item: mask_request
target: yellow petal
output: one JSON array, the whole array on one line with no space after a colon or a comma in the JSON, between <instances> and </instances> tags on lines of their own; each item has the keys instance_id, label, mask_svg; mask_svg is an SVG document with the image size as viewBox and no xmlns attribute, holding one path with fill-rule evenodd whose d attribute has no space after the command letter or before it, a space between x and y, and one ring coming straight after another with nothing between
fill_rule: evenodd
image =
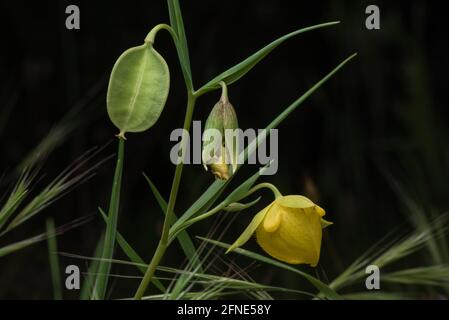
<instances>
[{"instance_id":1,"label":"yellow petal","mask_svg":"<svg viewBox=\"0 0 449 320\"><path fill-rule=\"evenodd\" d=\"M285 207L294 208L307 208L315 206L315 204L309 199L303 196L297 195L287 195L289 196L284 196L275 200L280 205Z\"/></svg>"},{"instance_id":2,"label":"yellow petal","mask_svg":"<svg viewBox=\"0 0 449 320\"><path fill-rule=\"evenodd\" d=\"M230 246L226 252L227 253L241 246L247 242L251 237L255 231L259 226L262 222L266 214L272 205L274 203L272 203L257 214L254 217L248 226L236 241Z\"/></svg>"},{"instance_id":3,"label":"yellow petal","mask_svg":"<svg viewBox=\"0 0 449 320\"><path fill-rule=\"evenodd\" d=\"M324 216L325 214L325 210L320 207L316 205L315 206L315 210L320 217Z\"/></svg>"},{"instance_id":4,"label":"yellow petal","mask_svg":"<svg viewBox=\"0 0 449 320\"><path fill-rule=\"evenodd\" d=\"M229 178L228 165L223 163L218 163L216 164L212 164L210 165L211 169L212 172L217 179L224 180L228 180Z\"/></svg>"},{"instance_id":5,"label":"yellow petal","mask_svg":"<svg viewBox=\"0 0 449 320\"><path fill-rule=\"evenodd\" d=\"M316 211L320 216L324 216L326 212L322 208L315 204L309 199L303 196L297 195L287 195L289 196L284 196L280 198L276 199L276 203L281 206L289 208L301 208L299 209L314 207Z\"/></svg>"},{"instance_id":6,"label":"yellow petal","mask_svg":"<svg viewBox=\"0 0 449 320\"><path fill-rule=\"evenodd\" d=\"M267 232L261 224L256 231L258 244L269 254L275 258L288 263L295 264L305 263L316 267L319 259L322 234L320 218L313 206L308 208L302 209L287 207L282 207L277 207L282 211L280 224L275 232Z\"/></svg>"},{"instance_id":7,"label":"yellow petal","mask_svg":"<svg viewBox=\"0 0 449 320\"><path fill-rule=\"evenodd\" d=\"M268 211L263 221L263 226L266 232L273 232L277 230L281 222L282 214L282 210L279 210L279 207L275 202L272 207Z\"/></svg>"}]
</instances>

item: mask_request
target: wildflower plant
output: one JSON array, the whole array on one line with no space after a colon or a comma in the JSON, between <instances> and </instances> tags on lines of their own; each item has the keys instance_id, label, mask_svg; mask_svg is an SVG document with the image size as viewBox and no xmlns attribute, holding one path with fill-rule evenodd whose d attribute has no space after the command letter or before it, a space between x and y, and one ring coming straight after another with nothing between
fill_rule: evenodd
<instances>
[{"instance_id":1,"label":"wildflower plant","mask_svg":"<svg viewBox=\"0 0 449 320\"><path fill-rule=\"evenodd\" d=\"M105 218L107 222L103 248L94 290L95 296L101 299L105 296L116 241L120 242L117 231L123 163L125 159L125 140L135 132L140 132L150 129L158 119L165 106L170 86L170 73L166 62L157 49L156 41L160 31L168 31L175 45L178 55L180 68L183 75L186 89L186 105L183 129L188 132L191 126L192 118L197 100L212 91L222 89L221 100L213 107L206 122L206 128L221 131L238 128L236 111L229 101L227 86L235 83L260 62L274 49L286 40L303 33L337 25L338 21L324 23L298 30L277 39L236 65L223 72L197 89L193 82L186 35L179 4L177 0L168 0L170 24L159 24L152 28L145 39L143 44L126 50L116 61L110 77L107 98L107 108L110 119L118 129L118 150L116 167L108 212ZM259 144L269 133L254 140L238 155L236 142L231 148L226 141L220 141L217 148L212 148L212 155L203 149L203 160L206 167L210 166L212 172L217 179L198 199L188 210L177 218L174 213L184 165L182 159L188 141L182 136L179 158L176 167L169 198L167 203L160 199L163 204L165 215L161 237L134 297L136 299L142 299L151 281L160 288L161 285L154 275L170 245L176 238L180 241L187 256L193 264L195 257L192 252L186 229L195 223L223 211L248 209L258 201L242 204L242 200L259 189L267 186L273 190L277 190L274 186L264 184L254 185L259 176L259 172L239 185L232 192L227 191L229 181L237 175L241 163L237 163L237 157L246 158L254 152ZM298 196L281 197L279 192L275 191L275 195L278 199L256 216L241 238L229 249L231 250L244 243L256 228L259 243L271 256L289 263L305 263L316 265L319 258L321 239L321 224L320 219L324 211L304 197ZM267 126L267 130L276 128L292 112L355 56L355 54L346 59L284 110ZM283 233L287 234L286 243L282 243ZM225 199L216 204L218 198L223 195ZM170 70L176 70L174 65ZM203 147L207 150L208 144Z\"/></svg>"},{"instance_id":2,"label":"wildflower plant","mask_svg":"<svg viewBox=\"0 0 449 320\"><path fill-rule=\"evenodd\" d=\"M201 86L193 81L186 34L178 0L168 0L169 24L159 24L151 28L141 43L124 51L111 67L106 100L107 113L116 130L114 141L118 146L109 204L106 209L99 207L98 212L106 227L96 244L93 256L83 256L60 251L56 236L91 221L91 216L79 218L63 226L55 226L54 218L47 217L44 232L10 240L9 236L35 218L56 201L94 175L96 169L111 157L100 161L94 160L101 150L90 150L46 184L41 177L45 157L65 141L67 136L84 123L80 116L81 106L72 109L14 169L0 177L0 259L47 239L50 272L54 299L62 299L65 295L59 256L90 261L79 292L79 299L105 299L110 297L112 279L116 277L136 278L140 284L124 299L219 299L244 296L253 299L273 299L272 293L283 293L303 298L323 299L398 299L447 296L449 288L448 214L440 214L435 204L420 199L433 199L433 189L439 189L444 198L447 172L436 162L427 162L427 173L435 173L432 183L438 182L440 187L418 190L428 196L415 197L410 184L400 180L387 170L387 179L405 207L405 213L415 230L408 232L393 232L328 279L320 259L328 252L320 250L323 242L332 243L322 230L336 222L337 227L342 226L330 206L297 194L288 194L285 186L268 183L261 178L273 172L274 164L260 161L261 166L250 176L243 176L239 170L263 145L266 140L276 135L275 129L308 98L357 55L350 55L288 106L266 106L280 111L274 119L267 119L267 125L245 147L240 136L231 134L240 131L238 116L245 106L231 95L240 80L280 44L303 33L334 27L340 22L328 22L296 30L275 40ZM156 247L144 247L152 256L147 262L119 231L119 215L126 220L127 202L121 203L122 177L128 173L123 170L125 161L134 155L126 153L127 139L140 139L137 134L151 129L164 111L169 94L179 94L170 89L171 74L182 73L184 79L186 103L183 127L172 129L182 131L179 147L171 160L176 167L168 200L163 196L148 175L144 177L158 205L165 215L160 238ZM200 172L214 181L184 212L177 203L184 166L190 163L187 158L189 130L197 124L192 121L197 101L210 93L219 93L220 99L207 110L199 157L206 171ZM255 263L261 263L284 271L302 280L300 288L259 282L252 279L252 274L233 261L233 256L243 256ZM165 35L172 39L177 52L178 62L166 61L158 46L158 38ZM171 254L172 245L178 242L187 261L179 267L164 266L164 257ZM382 268L382 290L367 291L367 271ZM249 225L230 231L230 223L222 223L226 218L238 219L240 212L248 216ZM111 272L113 265L131 266L139 272L138 276ZM207 234L194 237L190 227L199 222L207 222ZM407 259L418 252L428 259L428 264L410 266ZM9 113L2 109L0 119L0 135ZM258 253L248 250L250 241L259 243ZM414 181L422 181L420 170L416 170ZM226 233L233 241L227 244L221 240ZM84 97L92 101L98 88ZM415 160L406 154L404 164ZM127 256L121 259L117 253L118 249ZM407 121L422 121L422 116ZM255 205L264 207L257 213ZM349 227L347 232L356 235Z\"/></svg>"}]
</instances>

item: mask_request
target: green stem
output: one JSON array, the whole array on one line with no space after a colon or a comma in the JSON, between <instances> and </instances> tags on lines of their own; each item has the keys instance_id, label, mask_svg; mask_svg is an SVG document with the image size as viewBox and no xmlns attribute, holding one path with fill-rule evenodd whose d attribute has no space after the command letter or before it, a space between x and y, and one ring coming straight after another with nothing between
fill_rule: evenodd
<instances>
[{"instance_id":1,"label":"green stem","mask_svg":"<svg viewBox=\"0 0 449 320\"><path fill-rule=\"evenodd\" d=\"M178 234L193 224L204 219L209 217L213 215L221 210L226 207L227 203L223 202L219 204L219 205L203 214L189 220L184 223L179 227L172 231L169 236L169 245L178 235Z\"/></svg>"},{"instance_id":2,"label":"green stem","mask_svg":"<svg viewBox=\"0 0 449 320\"><path fill-rule=\"evenodd\" d=\"M152 279L153 276L156 269L163 257L169 245L165 244L164 244L160 241L158 245L150 263L148 266L143 278L135 294L134 299L138 300L142 299L143 295L144 295L147 288Z\"/></svg>"},{"instance_id":3,"label":"green stem","mask_svg":"<svg viewBox=\"0 0 449 320\"><path fill-rule=\"evenodd\" d=\"M250 195L260 189L265 188L270 189L273 193L276 199L280 197L282 197L282 195L280 192L273 184L264 182L257 185L250 189L247 194L246 197Z\"/></svg>"},{"instance_id":4,"label":"green stem","mask_svg":"<svg viewBox=\"0 0 449 320\"><path fill-rule=\"evenodd\" d=\"M117 159L111 194L110 205L109 203L108 219L106 229L102 259L99 266L97 279L94 291L99 299L104 299L108 282L111 265L111 260L113 257L115 243L117 230L118 213L120 200L120 196L122 176L123 168L125 139L119 135L118 152Z\"/></svg>"},{"instance_id":5,"label":"green stem","mask_svg":"<svg viewBox=\"0 0 449 320\"><path fill-rule=\"evenodd\" d=\"M176 35L173 29L169 25L165 24L159 24L154 27L153 27L144 40L146 42L153 44L155 40L155 38L157 34L160 30L166 30L169 32L176 42Z\"/></svg>"},{"instance_id":6,"label":"green stem","mask_svg":"<svg viewBox=\"0 0 449 320\"><path fill-rule=\"evenodd\" d=\"M224 103L227 103L228 101L228 91L226 83L224 81L220 81L219 83L222 89L221 101Z\"/></svg>"},{"instance_id":7,"label":"green stem","mask_svg":"<svg viewBox=\"0 0 449 320\"><path fill-rule=\"evenodd\" d=\"M145 292L153 276L156 269L164 255L169 243L169 239L170 221L173 221L174 208L178 193L183 167L183 159L179 159L178 163L176 167L168 204L164 221L161 238L154 255L137 290L134 299L141 299ZM183 129L189 132L193 114L196 98L189 90L188 95L188 100ZM184 154L184 151L187 145L187 137L183 136L181 143L181 158Z\"/></svg>"},{"instance_id":8,"label":"green stem","mask_svg":"<svg viewBox=\"0 0 449 320\"><path fill-rule=\"evenodd\" d=\"M175 239L179 233L195 223L205 219L213 215L226 207L229 203L224 201L212 209L202 214L187 221L177 228L172 231L169 239L169 243ZM276 198L282 197L282 195L278 189L274 185L270 183L261 183L251 188L245 196L246 197L263 188L266 188L271 190Z\"/></svg>"}]
</instances>

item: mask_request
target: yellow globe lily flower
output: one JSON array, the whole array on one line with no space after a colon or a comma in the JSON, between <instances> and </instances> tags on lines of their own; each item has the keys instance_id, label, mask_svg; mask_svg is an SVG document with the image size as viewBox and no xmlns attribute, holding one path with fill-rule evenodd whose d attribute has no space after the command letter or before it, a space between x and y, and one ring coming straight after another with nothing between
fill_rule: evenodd
<instances>
[{"instance_id":1,"label":"yellow globe lily flower","mask_svg":"<svg viewBox=\"0 0 449 320\"><path fill-rule=\"evenodd\" d=\"M306 197L298 195L289 195L287 196L279 196L268 206L258 213L253 219L248 227L236 241L228 250L229 252L241 246L251 238L252 234L256 233L257 241L264 251L276 259L292 264L309 264L312 266L317 266L319 260L322 236L322 229L332 223L321 219L325 215L325 211Z\"/></svg>"}]
</instances>

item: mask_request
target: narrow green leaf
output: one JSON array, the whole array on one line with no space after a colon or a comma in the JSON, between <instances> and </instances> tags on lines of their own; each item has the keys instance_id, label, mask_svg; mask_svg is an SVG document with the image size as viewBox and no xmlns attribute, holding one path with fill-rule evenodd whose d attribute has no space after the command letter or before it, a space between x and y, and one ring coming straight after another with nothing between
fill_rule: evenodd
<instances>
[{"instance_id":1,"label":"narrow green leaf","mask_svg":"<svg viewBox=\"0 0 449 320\"><path fill-rule=\"evenodd\" d=\"M440 265L428 266L401 270L385 274L382 274L381 280L384 282L399 283L399 284L412 285L438 286L445 287L449 284L449 265L442 264Z\"/></svg>"},{"instance_id":2,"label":"narrow green leaf","mask_svg":"<svg viewBox=\"0 0 449 320\"><path fill-rule=\"evenodd\" d=\"M234 252L250 258L256 260L290 271L297 274L301 276L311 283L314 287L323 293L327 298L332 299L339 300L343 298L337 293L333 290L327 285L318 279L298 269L284 263L278 261L258 254L244 249L238 248ZM219 247L226 249L230 248L230 245L225 243L201 237L197 237L201 240Z\"/></svg>"},{"instance_id":3,"label":"narrow green leaf","mask_svg":"<svg viewBox=\"0 0 449 320\"><path fill-rule=\"evenodd\" d=\"M56 235L55 231L54 220L50 218L46 219L46 226L48 247L48 251L50 267L51 274L53 287L54 300L62 300L62 294L61 277L60 270L59 261L57 253L58 249L57 248Z\"/></svg>"},{"instance_id":4,"label":"narrow green leaf","mask_svg":"<svg viewBox=\"0 0 449 320\"><path fill-rule=\"evenodd\" d=\"M121 248L130 260L134 263L135 263L137 268L144 274L146 270L145 264L146 266L146 264L143 260L131 246L119 232L117 235L117 241ZM153 277L152 282L161 292L165 292L165 287L158 279L154 278Z\"/></svg>"},{"instance_id":5,"label":"narrow green leaf","mask_svg":"<svg viewBox=\"0 0 449 320\"><path fill-rule=\"evenodd\" d=\"M116 127L120 129L120 136L127 132L141 132L146 130L153 126L158 119L165 105L168 96L170 84L170 78L168 66L163 58L153 47L151 43L147 43L127 50L119 57L114 66L110 77L107 95L107 110L110 118Z\"/></svg>"},{"instance_id":6,"label":"narrow green leaf","mask_svg":"<svg viewBox=\"0 0 449 320\"><path fill-rule=\"evenodd\" d=\"M350 61L358 55L355 53L350 56L344 60L331 71L308 90L299 98L296 100L289 106L270 123L266 128L266 130L274 129L289 115L318 89L324 84L331 78L342 68Z\"/></svg>"},{"instance_id":7,"label":"narrow green leaf","mask_svg":"<svg viewBox=\"0 0 449 320\"><path fill-rule=\"evenodd\" d=\"M232 177L225 181L221 180L217 180L209 186L209 187L191 206L173 225L170 229L170 232L177 229L192 217L202 212L206 212L218 198L226 185L228 184Z\"/></svg>"},{"instance_id":8,"label":"narrow green leaf","mask_svg":"<svg viewBox=\"0 0 449 320\"><path fill-rule=\"evenodd\" d=\"M144 173L143 174L143 175L149 186L158 204L164 213L164 215L167 209L167 203L155 185L148 176ZM169 222L172 223L172 222L173 221Z\"/></svg>"},{"instance_id":9,"label":"narrow green leaf","mask_svg":"<svg viewBox=\"0 0 449 320\"><path fill-rule=\"evenodd\" d=\"M102 256L103 260L100 262L98 274L95 286L95 291L97 294L99 299L104 299L108 282L111 265L110 259L113 258L116 236L117 230L118 214L120 201L120 196L122 177L124 154L124 138L119 138L117 162L112 187L111 197L109 207L103 252Z\"/></svg>"},{"instance_id":10,"label":"narrow green leaf","mask_svg":"<svg viewBox=\"0 0 449 320\"><path fill-rule=\"evenodd\" d=\"M28 193L28 189L19 189L15 188L4 205L0 210L0 229L4 226L10 217L15 213L17 209L26 197ZM19 185L16 187L20 187L20 183Z\"/></svg>"},{"instance_id":11,"label":"narrow green leaf","mask_svg":"<svg viewBox=\"0 0 449 320\"><path fill-rule=\"evenodd\" d=\"M22 169L22 171L13 189L10 193L7 199L3 205L0 209L0 230L4 227L10 218L15 214L21 214L17 210L22 203L23 203L29 192L30 185L35 178L35 174L37 170L33 173L29 168Z\"/></svg>"},{"instance_id":12,"label":"narrow green leaf","mask_svg":"<svg viewBox=\"0 0 449 320\"><path fill-rule=\"evenodd\" d=\"M227 203L230 203L238 201L247 196L248 191L252 188L255 183L259 178L261 174L266 171L270 164L268 164L268 165L260 169L259 168L255 174L254 174L244 182L241 184L232 192L226 197L224 201Z\"/></svg>"},{"instance_id":13,"label":"narrow green leaf","mask_svg":"<svg viewBox=\"0 0 449 320\"><path fill-rule=\"evenodd\" d=\"M48 235L47 232L45 232L21 241L16 242L5 246L0 249L0 258L9 254L25 248L36 243L47 239ZM83 224L89 220L85 218L81 218L73 221L56 229L54 235L59 234L63 232L77 227Z\"/></svg>"},{"instance_id":14,"label":"narrow green leaf","mask_svg":"<svg viewBox=\"0 0 449 320\"><path fill-rule=\"evenodd\" d=\"M168 0L168 6L171 26L175 33L177 38L175 42L179 60L181 65L181 67L186 84L189 90L193 89L192 77L189 54L186 36L184 26L181 9L178 0Z\"/></svg>"},{"instance_id":15,"label":"narrow green leaf","mask_svg":"<svg viewBox=\"0 0 449 320\"><path fill-rule=\"evenodd\" d=\"M235 212L242 211L251 207L255 205L260 201L262 197L259 196L258 198L248 203L241 203L235 202L230 204L224 208L222 209L228 212Z\"/></svg>"},{"instance_id":16,"label":"narrow green leaf","mask_svg":"<svg viewBox=\"0 0 449 320\"><path fill-rule=\"evenodd\" d=\"M288 39L299 34L320 28L331 26L340 23L336 21L316 25L297 30L283 36L272 42L238 64L232 67L214 78L199 89L196 94L199 96L211 90L220 88L219 82L223 81L228 85L238 80L254 67L258 63L274 49Z\"/></svg>"},{"instance_id":17,"label":"narrow green leaf","mask_svg":"<svg viewBox=\"0 0 449 320\"><path fill-rule=\"evenodd\" d=\"M9 254L14 252L25 248L31 245L44 240L45 240L47 235L44 234L33 237L20 241L10 244L1 248L0 249L0 257L3 257Z\"/></svg>"},{"instance_id":18,"label":"narrow green leaf","mask_svg":"<svg viewBox=\"0 0 449 320\"><path fill-rule=\"evenodd\" d=\"M234 243L230 246L226 252L227 253L228 253L243 245L251 238L258 227L263 220L266 214L271 207L271 204L263 209L258 213L254 216L252 220L248 226Z\"/></svg>"}]
</instances>

